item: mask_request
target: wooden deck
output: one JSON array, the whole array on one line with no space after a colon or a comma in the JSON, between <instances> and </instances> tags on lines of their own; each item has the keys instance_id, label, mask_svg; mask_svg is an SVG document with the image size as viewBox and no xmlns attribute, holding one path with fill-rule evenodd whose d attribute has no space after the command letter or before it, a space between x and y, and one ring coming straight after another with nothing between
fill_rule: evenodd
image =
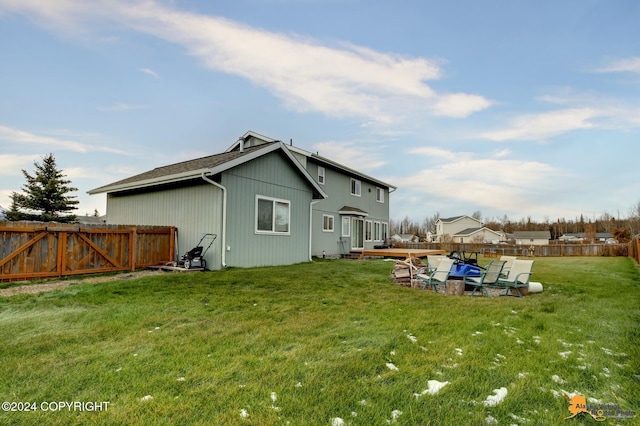
<instances>
[{"instance_id":1,"label":"wooden deck","mask_svg":"<svg viewBox=\"0 0 640 426\"><path fill-rule=\"evenodd\" d=\"M366 256L391 257L398 258L406 258L410 256L421 258L430 255L442 255L446 254L446 250L424 249L415 249L393 248L388 248L386 249L371 249L356 251L360 253L359 259L362 259Z\"/></svg>"}]
</instances>

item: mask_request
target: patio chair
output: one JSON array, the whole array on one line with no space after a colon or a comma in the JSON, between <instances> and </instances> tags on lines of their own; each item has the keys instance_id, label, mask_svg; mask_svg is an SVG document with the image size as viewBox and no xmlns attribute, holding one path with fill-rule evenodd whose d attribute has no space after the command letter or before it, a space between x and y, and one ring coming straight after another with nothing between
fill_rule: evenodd
<instances>
[{"instance_id":1,"label":"patio chair","mask_svg":"<svg viewBox=\"0 0 640 426\"><path fill-rule=\"evenodd\" d=\"M514 290L516 296L521 298L522 294L519 288L528 287L532 271L533 260L521 260L515 259L508 275L506 278L500 278L497 283L497 287L505 288L504 296L508 296L511 289Z\"/></svg>"},{"instance_id":2,"label":"patio chair","mask_svg":"<svg viewBox=\"0 0 640 426\"><path fill-rule=\"evenodd\" d=\"M425 290L428 285L437 293L437 286L446 284L446 282L449 276L451 269L454 264L454 260L445 257L444 259L440 260L436 269L428 274L421 273L417 274L417 279L424 282L421 290Z\"/></svg>"},{"instance_id":3,"label":"patio chair","mask_svg":"<svg viewBox=\"0 0 640 426\"><path fill-rule=\"evenodd\" d=\"M465 286L469 285L473 287L473 290L470 296L475 296L476 291L480 290L480 294L484 294L488 297L490 297L486 287L494 287L500 278L502 270L506 262L507 261L494 260L489 263L481 273L480 277L469 276L469 273L466 273L463 278Z\"/></svg>"},{"instance_id":4,"label":"patio chair","mask_svg":"<svg viewBox=\"0 0 640 426\"><path fill-rule=\"evenodd\" d=\"M501 261L505 261L506 262L502 270L502 275L507 276L513 264L513 261L517 259L517 257L515 256L508 256L502 255L500 258Z\"/></svg>"},{"instance_id":5,"label":"patio chair","mask_svg":"<svg viewBox=\"0 0 640 426\"><path fill-rule=\"evenodd\" d=\"M436 270L441 260L447 258L447 256L443 255L428 255L427 258L427 265L429 273L430 273Z\"/></svg>"}]
</instances>

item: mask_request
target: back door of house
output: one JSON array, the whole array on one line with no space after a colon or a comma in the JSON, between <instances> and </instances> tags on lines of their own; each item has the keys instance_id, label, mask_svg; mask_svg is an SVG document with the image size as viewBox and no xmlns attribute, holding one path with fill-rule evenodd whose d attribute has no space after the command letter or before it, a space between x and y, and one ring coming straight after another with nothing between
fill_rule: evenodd
<instances>
[{"instance_id":1,"label":"back door of house","mask_svg":"<svg viewBox=\"0 0 640 426\"><path fill-rule=\"evenodd\" d=\"M359 218L352 218L352 249L364 249L364 220Z\"/></svg>"}]
</instances>

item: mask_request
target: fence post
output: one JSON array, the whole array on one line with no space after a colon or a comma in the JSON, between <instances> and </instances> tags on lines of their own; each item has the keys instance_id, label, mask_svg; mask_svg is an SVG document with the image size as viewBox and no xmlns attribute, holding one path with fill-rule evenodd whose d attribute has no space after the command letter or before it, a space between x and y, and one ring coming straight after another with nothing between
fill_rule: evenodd
<instances>
[{"instance_id":1,"label":"fence post","mask_svg":"<svg viewBox=\"0 0 640 426\"><path fill-rule=\"evenodd\" d=\"M66 270L67 260L66 258L67 234L66 232L58 231L47 231L50 232L56 232L58 235L58 243L57 264L57 268L58 276L62 276Z\"/></svg>"},{"instance_id":2,"label":"fence post","mask_svg":"<svg viewBox=\"0 0 640 426\"><path fill-rule=\"evenodd\" d=\"M135 271L135 268L137 256L137 228L135 227L131 230L130 235L130 259L131 271Z\"/></svg>"}]
</instances>

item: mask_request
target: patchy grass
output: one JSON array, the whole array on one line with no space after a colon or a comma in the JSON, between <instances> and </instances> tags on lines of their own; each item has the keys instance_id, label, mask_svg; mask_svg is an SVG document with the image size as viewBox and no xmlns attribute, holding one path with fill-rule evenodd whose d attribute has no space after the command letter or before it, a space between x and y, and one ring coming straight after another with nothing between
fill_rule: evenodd
<instances>
[{"instance_id":1,"label":"patchy grass","mask_svg":"<svg viewBox=\"0 0 640 426\"><path fill-rule=\"evenodd\" d=\"M0 412L0 424L119 424L321 425L329 424L378 425L390 423L413 425L502 424L567 424L570 413L564 395L577 393L594 401L636 411L640 409L640 321L639 269L630 258L536 258L533 280L543 282L545 292L522 298L476 298L441 295L397 286L388 279L393 263L380 261L318 261L293 266L229 270L209 273L171 274L90 285L78 283L58 291L0 299L1 401L36 402L37 412ZM43 401L110 402L103 411L42 411ZM580 413L570 424L591 424L594 420ZM634 424L637 418L618 422Z\"/></svg>"}]
</instances>

